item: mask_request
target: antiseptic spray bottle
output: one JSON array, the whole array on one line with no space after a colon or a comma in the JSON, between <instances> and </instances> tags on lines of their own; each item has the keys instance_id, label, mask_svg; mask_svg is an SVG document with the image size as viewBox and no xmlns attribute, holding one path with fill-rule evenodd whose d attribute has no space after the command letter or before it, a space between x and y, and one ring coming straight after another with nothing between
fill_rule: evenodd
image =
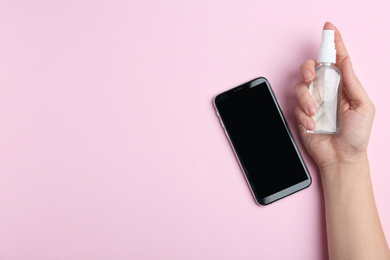
<instances>
[{"instance_id":1,"label":"antiseptic spray bottle","mask_svg":"<svg viewBox=\"0 0 390 260\"><path fill-rule=\"evenodd\" d=\"M336 134L339 130L339 110L341 87L341 75L339 71L335 66L336 60L336 53L334 39L335 32L332 30L323 30L321 44L318 56L318 65L315 70L316 74L314 79L309 86L309 92L313 97L318 109L317 115L313 116L316 126L316 127L313 131L306 131L311 133Z\"/></svg>"}]
</instances>

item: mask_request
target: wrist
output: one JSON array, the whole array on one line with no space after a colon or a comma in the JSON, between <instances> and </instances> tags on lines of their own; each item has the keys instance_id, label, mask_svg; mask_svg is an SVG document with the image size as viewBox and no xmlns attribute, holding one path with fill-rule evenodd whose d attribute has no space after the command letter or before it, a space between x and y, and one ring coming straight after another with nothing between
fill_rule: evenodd
<instances>
[{"instance_id":1,"label":"wrist","mask_svg":"<svg viewBox=\"0 0 390 260\"><path fill-rule=\"evenodd\" d=\"M347 183L354 182L358 180L369 180L370 178L369 173L370 175L369 163L367 153L361 153L338 161L333 164L320 168L321 178L325 189L328 186L333 186L337 183Z\"/></svg>"},{"instance_id":2,"label":"wrist","mask_svg":"<svg viewBox=\"0 0 390 260\"><path fill-rule=\"evenodd\" d=\"M353 154L354 155L340 157L332 163L321 166L319 168L321 175L325 175L332 174L340 170L358 167L359 166L364 166L369 164L368 159L367 153L365 152L361 152L363 153Z\"/></svg>"}]
</instances>

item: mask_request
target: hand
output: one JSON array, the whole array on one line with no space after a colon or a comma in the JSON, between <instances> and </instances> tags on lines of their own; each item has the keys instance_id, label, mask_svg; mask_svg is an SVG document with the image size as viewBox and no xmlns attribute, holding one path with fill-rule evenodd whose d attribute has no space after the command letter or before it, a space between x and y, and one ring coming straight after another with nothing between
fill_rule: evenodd
<instances>
[{"instance_id":1,"label":"hand","mask_svg":"<svg viewBox=\"0 0 390 260\"><path fill-rule=\"evenodd\" d=\"M339 114L340 124L340 132L335 135L306 133L306 130L313 130L315 127L315 123L312 117L317 111L316 105L308 89L308 85L315 77L315 70L316 62L312 60L305 61L300 68L303 80L295 85L295 92L298 100L298 104L295 109L295 113L298 120L300 133L304 144L310 154L316 162L322 172L326 169L331 168L341 163L348 162L353 163L366 157L366 152L375 112L375 108L355 74L346 48L344 44L340 33L335 26L328 22L324 24L324 29L335 30L335 44L337 53L336 62L336 66L340 69L342 76L342 95Z\"/></svg>"}]
</instances>

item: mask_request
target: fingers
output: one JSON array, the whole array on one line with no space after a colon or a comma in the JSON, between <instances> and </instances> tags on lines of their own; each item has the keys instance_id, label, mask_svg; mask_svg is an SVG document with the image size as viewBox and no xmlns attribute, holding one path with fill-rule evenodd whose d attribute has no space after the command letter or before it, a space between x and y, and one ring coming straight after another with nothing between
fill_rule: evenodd
<instances>
[{"instance_id":1,"label":"fingers","mask_svg":"<svg viewBox=\"0 0 390 260\"><path fill-rule=\"evenodd\" d=\"M296 84L294 88L296 96L298 100L299 105L304 113L308 116L313 116L318 112L317 107L313 98L311 95L307 86L304 82L300 82Z\"/></svg>"},{"instance_id":2,"label":"fingers","mask_svg":"<svg viewBox=\"0 0 390 260\"><path fill-rule=\"evenodd\" d=\"M315 123L312 117L307 115L302 109L303 108L299 105L297 105L294 112L297 118L299 124L303 124L301 125L307 130L314 130L315 128Z\"/></svg>"},{"instance_id":3,"label":"fingers","mask_svg":"<svg viewBox=\"0 0 390 260\"><path fill-rule=\"evenodd\" d=\"M306 139L304 138L303 137L308 134L306 130L307 130L304 125L303 125L300 123L298 123L298 127L300 134L304 141Z\"/></svg>"},{"instance_id":4,"label":"fingers","mask_svg":"<svg viewBox=\"0 0 390 260\"><path fill-rule=\"evenodd\" d=\"M348 58L348 52L342 38L340 33L338 29L332 23L328 22L326 22L323 28L325 30L334 30L335 32L335 37L336 57L336 66L340 68L342 62L347 56Z\"/></svg>"},{"instance_id":5,"label":"fingers","mask_svg":"<svg viewBox=\"0 0 390 260\"><path fill-rule=\"evenodd\" d=\"M311 82L315 77L315 70L316 62L313 60L307 60L301 65L300 70L301 76L305 83L306 82Z\"/></svg>"}]
</instances>

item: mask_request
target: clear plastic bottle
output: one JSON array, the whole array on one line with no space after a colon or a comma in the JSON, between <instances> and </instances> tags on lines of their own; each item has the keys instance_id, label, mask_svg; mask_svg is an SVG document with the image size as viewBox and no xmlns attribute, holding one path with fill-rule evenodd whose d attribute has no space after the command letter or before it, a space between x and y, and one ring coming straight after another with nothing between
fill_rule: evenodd
<instances>
[{"instance_id":1,"label":"clear plastic bottle","mask_svg":"<svg viewBox=\"0 0 390 260\"><path fill-rule=\"evenodd\" d=\"M318 110L317 114L313 118L316 125L315 129L307 132L313 133L332 134L338 133L339 129L339 109L341 85L341 72L335 67L336 59L336 53L334 41L334 30L323 30L321 46L318 57L318 65L315 70L316 74L314 79L309 86L309 90L317 106Z\"/></svg>"}]
</instances>

